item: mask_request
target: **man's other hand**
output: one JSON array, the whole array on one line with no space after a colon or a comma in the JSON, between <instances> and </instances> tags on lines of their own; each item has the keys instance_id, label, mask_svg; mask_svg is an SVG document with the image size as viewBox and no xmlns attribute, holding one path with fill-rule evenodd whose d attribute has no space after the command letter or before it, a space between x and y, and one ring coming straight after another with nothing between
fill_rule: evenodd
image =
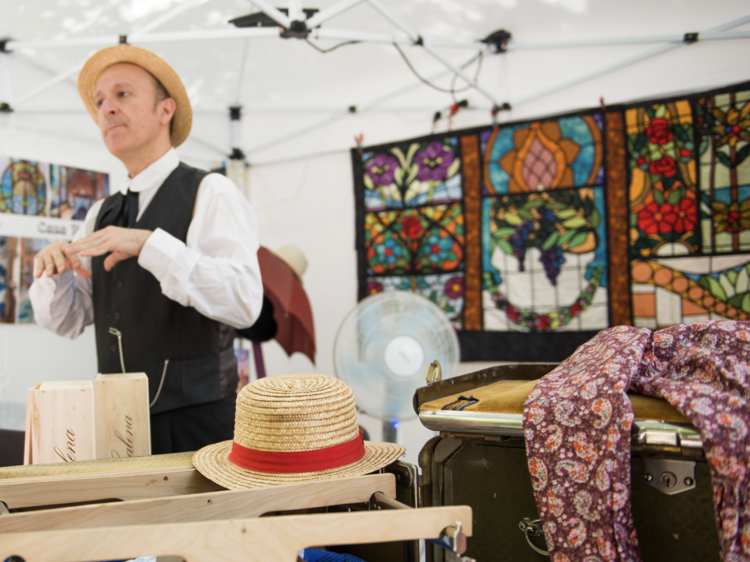
<instances>
[{"instance_id":1,"label":"man's other hand","mask_svg":"<svg viewBox=\"0 0 750 562\"><path fill-rule=\"evenodd\" d=\"M120 261L139 256L145 243L152 233L148 230L109 226L101 230L95 232L68 246L63 250L69 257L76 254L81 257L95 257L110 253L103 264L106 271L110 271Z\"/></svg>"},{"instance_id":2,"label":"man's other hand","mask_svg":"<svg viewBox=\"0 0 750 562\"><path fill-rule=\"evenodd\" d=\"M86 278L91 277L92 273L87 269L82 266L78 255L73 254L69 255L64 252L64 248L70 243L63 241L45 246L36 256L34 276L38 279L44 274L48 277L58 273L61 274L70 269L74 271L80 276Z\"/></svg>"}]
</instances>

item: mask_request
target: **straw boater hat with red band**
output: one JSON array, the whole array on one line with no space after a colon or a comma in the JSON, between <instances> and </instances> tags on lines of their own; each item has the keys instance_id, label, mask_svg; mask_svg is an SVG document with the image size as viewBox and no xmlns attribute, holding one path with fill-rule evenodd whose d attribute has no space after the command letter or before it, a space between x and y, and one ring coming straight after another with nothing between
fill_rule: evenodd
<instances>
[{"instance_id":1,"label":"straw boater hat with red band","mask_svg":"<svg viewBox=\"0 0 750 562\"><path fill-rule=\"evenodd\" d=\"M244 387L238 394L234 439L205 447L194 454L192 463L206 478L231 490L357 476L375 471L397 460L405 451L404 447L395 444L364 441L357 423L353 393L346 384L329 376L310 374L292 374L262 378Z\"/></svg>"},{"instance_id":2,"label":"straw boater hat with red band","mask_svg":"<svg viewBox=\"0 0 750 562\"><path fill-rule=\"evenodd\" d=\"M88 59L81 71L78 80L79 93L90 115L98 124L98 114L94 99L96 88L96 83L99 77L107 68L120 63L128 63L136 65L148 71L163 85L169 96L175 101L176 109L171 124L171 145L176 147L183 143L188 136L192 123L192 111L188 96L182 81L173 69L162 59L149 51L134 46L122 44L100 50Z\"/></svg>"}]
</instances>

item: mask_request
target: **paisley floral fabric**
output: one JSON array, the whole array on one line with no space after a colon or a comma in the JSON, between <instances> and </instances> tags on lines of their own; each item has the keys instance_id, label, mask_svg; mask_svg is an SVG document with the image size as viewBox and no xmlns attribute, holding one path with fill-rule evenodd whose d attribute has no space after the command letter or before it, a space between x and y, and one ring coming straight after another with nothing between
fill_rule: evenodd
<instances>
[{"instance_id":1,"label":"paisley floral fabric","mask_svg":"<svg viewBox=\"0 0 750 562\"><path fill-rule=\"evenodd\" d=\"M552 562L641 561L631 509L630 492L630 432L633 421L632 407L626 395L627 390L667 400L693 423L701 435L711 470L716 516L724 562L750 561L750 472L748 468L750 453L750 322L716 321L678 326L656 332L622 325L599 333L538 383L524 405L524 425L529 471Z\"/></svg>"}]
</instances>

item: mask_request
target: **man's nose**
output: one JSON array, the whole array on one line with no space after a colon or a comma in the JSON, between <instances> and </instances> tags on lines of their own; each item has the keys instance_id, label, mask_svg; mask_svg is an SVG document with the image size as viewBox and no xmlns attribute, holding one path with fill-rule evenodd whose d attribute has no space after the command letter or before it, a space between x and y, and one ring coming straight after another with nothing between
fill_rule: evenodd
<instances>
[{"instance_id":1,"label":"man's nose","mask_svg":"<svg viewBox=\"0 0 750 562\"><path fill-rule=\"evenodd\" d=\"M107 116L115 115L117 112L117 105L107 98L102 101L99 110L102 115Z\"/></svg>"}]
</instances>

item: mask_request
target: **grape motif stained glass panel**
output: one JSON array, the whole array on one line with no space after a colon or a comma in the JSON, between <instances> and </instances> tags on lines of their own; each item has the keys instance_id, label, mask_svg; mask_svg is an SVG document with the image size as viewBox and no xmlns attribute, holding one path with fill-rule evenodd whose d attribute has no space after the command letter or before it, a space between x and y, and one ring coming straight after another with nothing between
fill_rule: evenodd
<instances>
[{"instance_id":1,"label":"grape motif stained glass panel","mask_svg":"<svg viewBox=\"0 0 750 562\"><path fill-rule=\"evenodd\" d=\"M484 199L483 220L485 329L506 330L550 331L564 329L593 329L605 327L608 322L606 290L601 286L606 284L607 259L602 188L585 188L576 190L558 190L532 194L505 195Z\"/></svg>"}]
</instances>

